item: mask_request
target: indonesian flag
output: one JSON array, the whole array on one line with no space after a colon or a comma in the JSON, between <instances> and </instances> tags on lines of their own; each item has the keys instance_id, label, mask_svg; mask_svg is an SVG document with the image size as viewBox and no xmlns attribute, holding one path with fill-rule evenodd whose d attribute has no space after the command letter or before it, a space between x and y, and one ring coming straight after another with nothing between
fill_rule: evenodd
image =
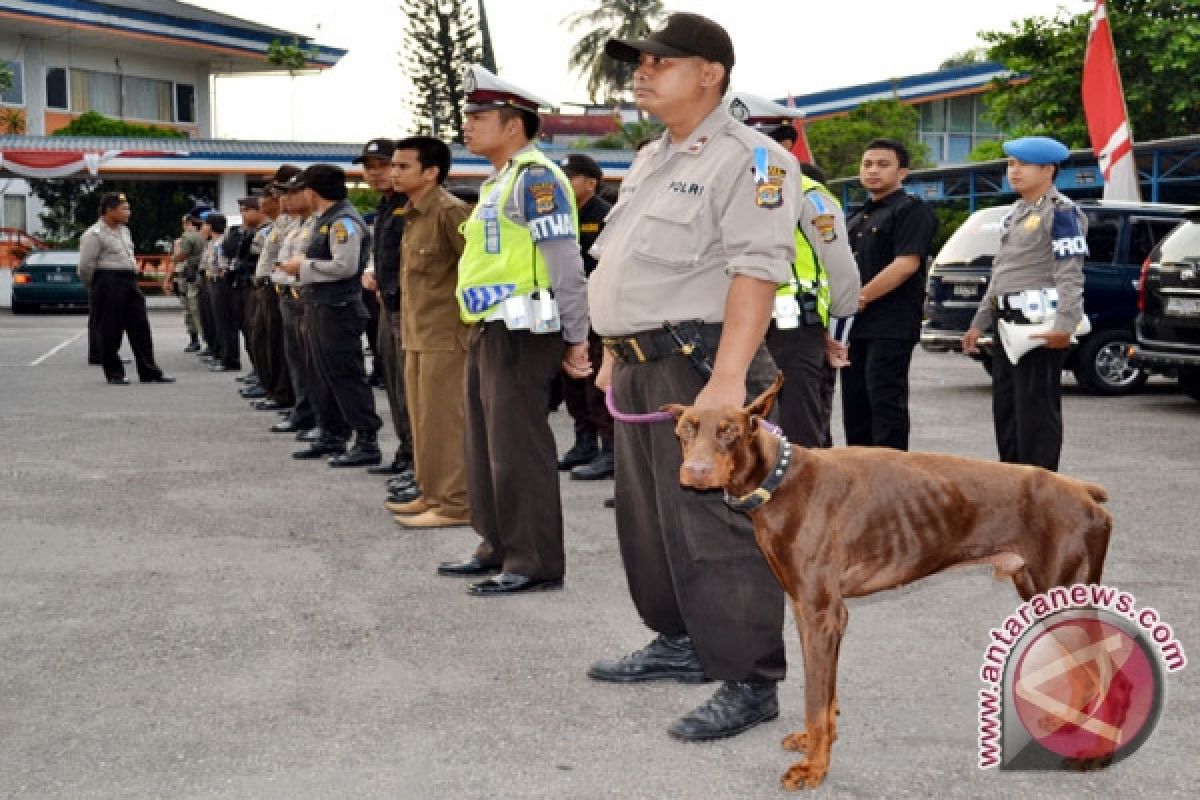
<instances>
[{"instance_id":1,"label":"indonesian flag","mask_svg":"<svg viewBox=\"0 0 1200 800\"><path fill-rule=\"evenodd\" d=\"M1105 0L1097 0L1091 23L1083 67L1082 96L1089 135L1104 181L1103 198L1107 200L1139 201L1140 197L1133 145Z\"/></svg>"}]
</instances>

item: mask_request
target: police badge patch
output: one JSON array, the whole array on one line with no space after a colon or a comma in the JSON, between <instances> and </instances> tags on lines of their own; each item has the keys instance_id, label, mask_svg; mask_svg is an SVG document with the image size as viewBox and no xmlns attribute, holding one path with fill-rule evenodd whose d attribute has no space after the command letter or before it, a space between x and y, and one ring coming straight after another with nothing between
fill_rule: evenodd
<instances>
[{"instance_id":1,"label":"police badge patch","mask_svg":"<svg viewBox=\"0 0 1200 800\"><path fill-rule=\"evenodd\" d=\"M343 244L347 242L349 238L349 232L346 226L341 220L333 224L332 229L332 233L335 243L339 244Z\"/></svg>"},{"instance_id":2,"label":"police badge patch","mask_svg":"<svg viewBox=\"0 0 1200 800\"><path fill-rule=\"evenodd\" d=\"M527 189L534 199L536 213L541 214L547 214L551 213L556 209L555 192L556 184L552 182L532 183Z\"/></svg>"},{"instance_id":3,"label":"police badge patch","mask_svg":"<svg viewBox=\"0 0 1200 800\"><path fill-rule=\"evenodd\" d=\"M786 170L768 164L768 153L765 147L755 148L753 170L755 177L755 203L759 208L774 209L780 207L783 202L783 187Z\"/></svg>"},{"instance_id":4,"label":"police badge patch","mask_svg":"<svg viewBox=\"0 0 1200 800\"><path fill-rule=\"evenodd\" d=\"M813 224L817 231L821 241L827 244L834 242L837 237L835 223L835 217L831 214L822 214L817 216L813 220Z\"/></svg>"}]
</instances>

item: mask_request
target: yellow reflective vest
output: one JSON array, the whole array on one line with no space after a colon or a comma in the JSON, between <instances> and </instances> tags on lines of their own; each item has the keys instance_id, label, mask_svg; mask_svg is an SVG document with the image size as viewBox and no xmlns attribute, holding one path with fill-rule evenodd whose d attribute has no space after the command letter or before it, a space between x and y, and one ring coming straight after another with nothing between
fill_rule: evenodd
<instances>
[{"instance_id":1,"label":"yellow reflective vest","mask_svg":"<svg viewBox=\"0 0 1200 800\"><path fill-rule=\"evenodd\" d=\"M814 248L803 231L802 227L798 222L795 233L796 260L793 266L793 281L779 285L776 294L780 296L805 294L817 296L817 309L823 325L828 326L830 307L830 293L827 274ZM822 184L802 174L802 190L805 195L815 191L820 192L840 211L841 206L831 192Z\"/></svg>"}]
</instances>

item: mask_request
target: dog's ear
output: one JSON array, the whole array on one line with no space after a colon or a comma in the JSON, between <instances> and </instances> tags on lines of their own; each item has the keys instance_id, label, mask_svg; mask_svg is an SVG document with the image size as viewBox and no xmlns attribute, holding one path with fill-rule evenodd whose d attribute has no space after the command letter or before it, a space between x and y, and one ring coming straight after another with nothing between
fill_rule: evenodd
<instances>
[{"instance_id":1,"label":"dog's ear","mask_svg":"<svg viewBox=\"0 0 1200 800\"><path fill-rule=\"evenodd\" d=\"M675 404L666 404L660 407L660 410L669 413L677 420L681 417L681 415L689 408L680 404Z\"/></svg>"},{"instance_id":2,"label":"dog's ear","mask_svg":"<svg viewBox=\"0 0 1200 800\"><path fill-rule=\"evenodd\" d=\"M771 386L769 387L746 407L744 411L751 416L766 417L773 406L774 401L783 383L783 374L780 370Z\"/></svg>"}]
</instances>

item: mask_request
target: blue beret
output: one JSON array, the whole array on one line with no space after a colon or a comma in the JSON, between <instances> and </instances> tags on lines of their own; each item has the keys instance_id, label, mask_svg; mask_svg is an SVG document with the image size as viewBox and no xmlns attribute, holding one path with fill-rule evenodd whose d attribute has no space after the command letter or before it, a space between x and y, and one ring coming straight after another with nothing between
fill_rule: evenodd
<instances>
[{"instance_id":1,"label":"blue beret","mask_svg":"<svg viewBox=\"0 0 1200 800\"><path fill-rule=\"evenodd\" d=\"M1057 164L1066 160L1069 156L1069 149L1061 142L1053 138L1040 136L1030 136L1004 142L1002 146L1004 152L1008 155L1030 164L1041 165Z\"/></svg>"}]
</instances>

